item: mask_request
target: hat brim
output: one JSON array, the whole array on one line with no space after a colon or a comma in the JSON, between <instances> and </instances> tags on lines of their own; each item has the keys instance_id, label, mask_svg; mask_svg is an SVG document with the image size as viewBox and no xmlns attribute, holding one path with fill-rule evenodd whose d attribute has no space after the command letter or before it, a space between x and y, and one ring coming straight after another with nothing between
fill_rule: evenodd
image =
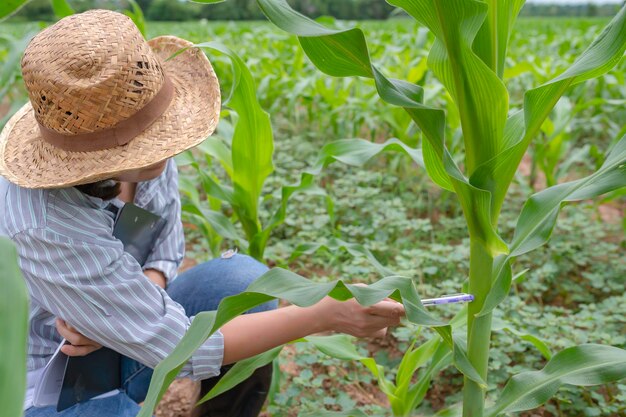
<instances>
[{"instance_id":1,"label":"hat brim","mask_svg":"<svg viewBox=\"0 0 626 417\"><path fill-rule=\"evenodd\" d=\"M221 105L219 83L210 62L201 50L192 47L192 42L172 36L161 36L147 42L163 62L163 69L174 85L175 89L174 98L165 112L145 130L125 145L103 150L87 152L70 152L57 148L42 139L31 103L27 103L9 120L0 135L0 174L17 185L28 188L60 188L89 183L111 178L122 172L149 166L176 155L201 143L214 131L218 123ZM190 48L170 59L166 60L182 48Z\"/></svg>"}]
</instances>

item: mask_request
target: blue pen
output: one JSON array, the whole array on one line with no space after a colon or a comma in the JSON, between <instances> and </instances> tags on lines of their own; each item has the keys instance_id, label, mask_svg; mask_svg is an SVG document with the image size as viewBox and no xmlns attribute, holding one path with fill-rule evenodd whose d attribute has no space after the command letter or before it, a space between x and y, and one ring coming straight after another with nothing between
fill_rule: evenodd
<instances>
[{"instance_id":1,"label":"blue pen","mask_svg":"<svg viewBox=\"0 0 626 417\"><path fill-rule=\"evenodd\" d=\"M428 306L444 304L455 303L470 302L474 300L474 296L470 294L462 293L447 295L441 297L421 300L424 306Z\"/></svg>"}]
</instances>

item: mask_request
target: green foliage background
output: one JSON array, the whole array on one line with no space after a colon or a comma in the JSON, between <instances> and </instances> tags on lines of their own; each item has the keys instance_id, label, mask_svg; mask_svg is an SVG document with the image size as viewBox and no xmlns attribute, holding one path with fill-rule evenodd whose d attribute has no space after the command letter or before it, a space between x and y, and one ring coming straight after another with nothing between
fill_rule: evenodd
<instances>
[{"instance_id":1,"label":"green foliage background","mask_svg":"<svg viewBox=\"0 0 626 417\"><path fill-rule=\"evenodd\" d=\"M331 236L366 245L387 267L416 280L420 293L427 297L458 291L468 273L468 245L465 225L453 195L433 188L425 174L418 174L408 157L392 155L376 159L362 169L335 164L322 175L320 185L333 197L335 216L330 218L322 201L306 196L296 196L286 223L277 229L265 254L268 263L286 266L318 281L337 276L353 282L369 282L378 278L378 272L366 261L337 252L289 258L300 243L326 242ZM311 66L298 47L296 40L263 23L150 23L147 35L175 34L197 42L219 40L246 59L257 85L262 107L272 115L276 145L274 163L276 170L269 179L261 216L269 217L278 203L280 186L297 181L298 174L313 163L323 144L339 138L361 137L377 142L394 136L411 143L416 131L404 112L384 106L376 100L373 82L326 78ZM509 321L518 331L539 335L554 352L575 344L591 342L626 347L626 324L624 320L626 261L624 257L624 196L614 195L604 202L585 202L564 209L550 245L520 259L519 265L531 270L514 284L513 293L497 310L496 318ZM305 345L288 349L279 360L287 372L268 412L278 416L318 410L321 397L328 409L345 410L356 407L384 416L387 404L376 393L375 382L361 366L330 359ZM506 83L512 88L511 107L520 107L522 90L537 85L565 69L600 30L606 20L521 19L511 45L511 61L507 63ZM561 161L586 144L587 150L560 179L574 179L592 171L610 144L624 133L626 121L625 59L617 67L600 79L572 89L567 95L578 111L565 130L570 149L558 157ZM432 39L412 22L399 20L390 22L367 22L362 25L369 37L372 55L388 75L424 85L429 103L445 103L448 98L422 63ZM546 416L623 416L626 412L626 385L622 382L600 389L563 388L544 408ZM502 385L510 373L540 368L546 361L536 347L503 329L493 340L491 385ZM510 238L523 197L544 186L541 169L527 160L526 171L520 172L502 212L501 228L505 237ZM399 327L385 344L360 344L360 352L373 354L378 362L392 369L417 332L414 327ZM452 367L436 378L421 412L426 414L459 401L461 377ZM188 255L197 262L207 258L206 242L198 231L188 229ZM0 33L19 37L38 26L34 24L1 24ZM229 83L229 67L225 57L211 56L226 91ZM449 148L460 147L458 129L449 132ZM222 122L217 137L227 142L228 125ZM19 85L12 93L14 101L25 100ZM216 163L210 169L223 179L226 175ZM554 133L545 126L542 137L546 143ZM442 311L451 317L459 306L448 306ZM0 50L3 63L8 52ZM182 177L192 173L182 168ZM226 240L223 249L234 244ZM535 179L528 174L535 168Z\"/></svg>"}]
</instances>

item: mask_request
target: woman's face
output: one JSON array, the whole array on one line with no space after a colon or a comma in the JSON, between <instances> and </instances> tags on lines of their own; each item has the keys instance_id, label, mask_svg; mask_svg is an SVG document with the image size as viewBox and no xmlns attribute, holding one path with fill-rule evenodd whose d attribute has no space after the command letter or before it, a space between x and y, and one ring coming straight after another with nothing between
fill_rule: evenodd
<instances>
[{"instance_id":1,"label":"woman's face","mask_svg":"<svg viewBox=\"0 0 626 417\"><path fill-rule=\"evenodd\" d=\"M150 166L133 170L126 171L121 173L117 175L115 179L122 182L138 182L147 181L155 178L159 176L164 170L167 163L167 159Z\"/></svg>"}]
</instances>

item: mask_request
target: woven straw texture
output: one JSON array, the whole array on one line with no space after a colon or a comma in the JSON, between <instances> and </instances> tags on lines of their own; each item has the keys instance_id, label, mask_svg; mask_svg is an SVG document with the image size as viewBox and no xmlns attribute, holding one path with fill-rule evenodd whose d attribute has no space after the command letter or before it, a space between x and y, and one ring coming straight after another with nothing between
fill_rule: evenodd
<instances>
[{"instance_id":1,"label":"woven straw texture","mask_svg":"<svg viewBox=\"0 0 626 417\"><path fill-rule=\"evenodd\" d=\"M29 45L22 61L22 70L30 101L11 118L0 135L0 174L15 184L29 188L59 188L111 178L123 171L149 166L199 144L214 131L219 118L220 104L219 84L211 65L202 51L192 47L166 62L169 57L181 49L193 45L188 41L170 36L159 37L146 42L130 19L119 13L102 10L94 10L65 18L38 34ZM163 84L165 73L176 89L168 109L146 129L127 144L108 149L88 152L63 151L41 139L38 122L50 129L66 135L89 133L111 128L121 121L128 119L153 98Z\"/></svg>"}]
</instances>

